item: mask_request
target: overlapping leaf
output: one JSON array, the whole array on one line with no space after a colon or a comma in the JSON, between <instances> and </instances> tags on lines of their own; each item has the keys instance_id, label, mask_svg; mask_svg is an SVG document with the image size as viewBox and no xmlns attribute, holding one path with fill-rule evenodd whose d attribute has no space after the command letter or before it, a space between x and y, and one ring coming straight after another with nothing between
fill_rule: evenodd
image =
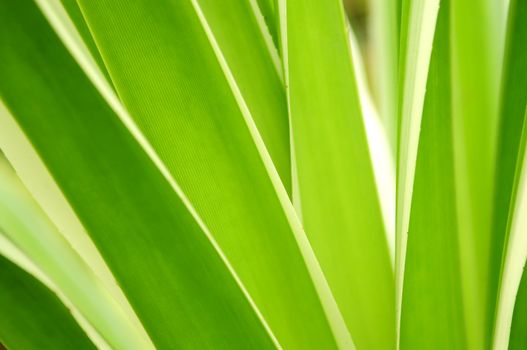
<instances>
[{"instance_id":1,"label":"overlapping leaf","mask_svg":"<svg viewBox=\"0 0 527 350\"><path fill-rule=\"evenodd\" d=\"M221 37L217 39L213 31L214 21L209 25L206 6L200 2L177 3L170 1L161 2L154 8L147 2L81 2L81 8L119 95L152 146L151 151L159 155L158 163L166 166L162 173L174 179L206 225L247 288L281 345L296 347L335 347L334 319L338 319L338 311L307 241L297 221L286 192L253 120L251 105L247 104L237 84L236 73L229 69L228 54L223 55ZM309 324L295 322L298 318L312 320ZM141 180L146 188L151 180Z\"/></svg>"},{"instance_id":2,"label":"overlapping leaf","mask_svg":"<svg viewBox=\"0 0 527 350\"><path fill-rule=\"evenodd\" d=\"M524 331L527 329L527 275L524 271L516 298L510 333L508 349L513 350L525 349L527 346L527 332Z\"/></svg>"},{"instance_id":3,"label":"overlapping leaf","mask_svg":"<svg viewBox=\"0 0 527 350\"><path fill-rule=\"evenodd\" d=\"M439 11L428 75L419 139L409 222L402 294L400 329L400 349L407 349L462 349L466 348L458 243L458 232L455 205L454 167L452 137L450 61L449 54L449 1L442 0Z\"/></svg>"},{"instance_id":4,"label":"overlapping leaf","mask_svg":"<svg viewBox=\"0 0 527 350\"><path fill-rule=\"evenodd\" d=\"M509 344L509 336L514 337L511 339L513 347L521 346L522 338L518 333L522 331L518 329L525 321L525 315L521 314L524 304L525 292L522 280L527 259L527 154L526 150L527 140L527 128L523 127L521 139L518 145L518 151L512 189L513 196L510 203L510 210L506 230L506 242L504 248L503 263L500 279L499 294L498 292L493 341L493 347L497 349L504 348ZM524 115L527 115L527 108Z\"/></svg>"},{"instance_id":5,"label":"overlapping leaf","mask_svg":"<svg viewBox=\"0 0 527 350\"><path fill-rule=\"evenodd\" d=\"M307 234L330 284L355 344L359 348L389 348L395 345L394 320L393 279L383 222L376 190L358 95L349 43L348 30L341 1L307 1L285 0L280 2L281 38L289 104L298 188L293 188L293 198L297 198L296 206Z\"/></svg>"},{"instance_id":6,"label":"overlapping leaf","mask_svg":"<svg viewBox=\"0 0 527 350\"><path fill-rule=\"evenodd\" d=\"M239 283L204 227L170 182L159 170L140 145L99 94L59 41L33 3L29 1L1 2L2 23L7 30L1 32L0 68L1 72L0 95L20 127L31 141L110 267L155 344L159 348L253 347L274 348L273 339Z\"/></svg>"},{"instance_id":7,"label":"overlapping leaf","mask_svg":"<svg viewBox=\"0 0 527 350\"><path fill-rule=\"evenodd\" d=\"M218 45L231 73L263 140L284 185L287 191L291 193L291 169L289 145L289 130L286 99L283 83L282 71L277 50L269 33L275 27L269 27L264 23L255 0L230 1L198 0L194 4L202 13L204 30L209 31Z\"/></svg>"},{"instance_id":8,"label":"overlapping leaf","mask_svg":"<svg viewBox=\"0 0 527 350\"><path fill-rule=\"evenodd\" d=\"M65 296L69 301L96 331L114 348L143 349L152 348L150 341L132 324L131 320L90 269L75 252L42 211L4 160L0 158L0 227L7 239L11 241L31 259L45 275Z\"/></svg>"},{"instance_id":9,"label":"overlapping leaf","mask_svg":"<svg viewBox=\"0 0 527 350\"><path fill-rule=\"evenodd\" d=\"M398 343L401 341L401 329L403 293L406 276L405 274L408 234L411 216L413 191L420 138L419 139L431 55L436 25L439 2L434 0L428 1L410 1L402 1L399 67L398 124L397 169L396 204L396 248L395 253L396 315Z\"/></svg>"},{"instance_id":10,"label":"overlapping leaf","mask_svg":"<svg viewBox=\"0 0 527 350\"><path fill-rule=\"evenodd\" d=\"M25 349L29 350L48 349L95 349L95 347L83 332L67 309L52 292L27 273L0 255L0 308L2 312L0 319L0 343L11 349Z\"/></svg>"},{"instance_id":11,"label":"overlapping leaf","mask_svg":"<svg viewBox=\"0 0 527 350\"><path fill-rule=\"evenodd\" d=\"M496 149L499 60L501 49L500 26L501 18L495 7L498 2L486 1L457 0L452 2L450 13L452 72L452 110L456 192L463 287L465 313L468 336L468 346L472 348L484 348L488 346L490 330L489 306L494 298L488 299L490 257L494 249L501 251L502 247L493 245L490 240L491 234Z\"/></svg>"},{"instance_id":12,"label":"overlapping leaf","mask_svg":"<svg viewBox=\"0 0 527 350\"><path fill-rule=\"evenodd\" d=\"M279 44L278 25L278 15L277 0L257 0L258 5L264 18L266 24L273 39L273 41L278 49Z\"/></svg>"},{"instance_id":13,"label":"overlapping leaf","mask_svg":"<svg viewBox=\"0 0 527 350\"><path fill-rule=\"evenodd\" d=\"M489 285L490 304L489 311L491 320L497 321L494 316L501 311L494 309L499 303L498 293L500 289L499 284L503 274L510 228L509 224L515 203L519 168L518 165L522 158L518 156L522 151L521 136L525 121L525 107L527 103L527 48L525 44L527 37L527 29L524 24L527 19L527 4L523 1L512 0L510 4L506 45L504 59L503 77L501 90L500 112L494 202L493 228L491 245L500 249L495 249L492 256L490 273L492 278Z\"/></svg>"}]
</instances>

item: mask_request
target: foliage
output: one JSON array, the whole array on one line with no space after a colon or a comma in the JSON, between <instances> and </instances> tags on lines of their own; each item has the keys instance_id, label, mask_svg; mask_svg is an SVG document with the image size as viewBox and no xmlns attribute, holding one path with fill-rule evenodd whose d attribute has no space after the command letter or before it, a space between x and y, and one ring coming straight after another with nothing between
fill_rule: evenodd
<instances>
[{"instance_id":1,"label":"foliage","mask_svg":"<svg viewBox=\"0 0 527 350\"><path fill-rule=\"evenodd\" d=\"M0 0L0 239L0 342L9 349L76 348L125 349L356 349L519 349L526 346L527 176L525 119L527 111L527 2L520 0L497 2L489 0L370 0L369 50L358 42L341 0L157 0Z\"/></svg>"}]
</instances>

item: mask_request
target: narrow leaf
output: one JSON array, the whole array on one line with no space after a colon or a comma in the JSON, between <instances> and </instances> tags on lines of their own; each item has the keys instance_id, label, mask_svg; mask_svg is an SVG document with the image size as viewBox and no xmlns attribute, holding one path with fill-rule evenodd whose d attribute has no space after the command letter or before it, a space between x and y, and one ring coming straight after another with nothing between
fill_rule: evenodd
<instances>
[{"instance_id":1,"label":"narrow leaf","mask_svg":"<svg viewBox=\"0 0 527 350\"><path fill-rule=\"evenodd\" d=\"M335 347L335 339L326 314L337 314L314 256L295 216L285 190L252 117L252 112L239 87L218 39L198 1L186 2L163 1L152 7L148 1L140 1L131 6L122 6L116 1L88 2L81 2L81 6L107 65L118 92L130 113L212 233L258 306L282 346L303 347ZM299 318L313 320L308 326L295 322ZM173 37L175 32L183 32L188 35Z\"/></svg>"},{"instance_id":2,"label":"narrow leaf","mask_svg":"<svg viewBox=\"0 0 527 350\"><path fill-rule=\"evenodd\" d=\"M400 340L400 327L402 296L408 233L417 156L422 115L432 47L435 31L439 4L439 0L418 1L410 0L403 1L402 7L399 79L399 125L397 156L396 216L396 241L395 264L396 308L397 335Z\"/></svg>"},{"instance_id":3,"label":"narrow leaf","mask_svg":"<svg viewBox=\"0 0 527 350\"><path fill-rule=\"evenodd\" d=\"M520 314L524 303L524 288L521 284L522 276L527 260L527 154L526 150L527 140L527 128L523 127L513 187L514 198L511 202L511 210L507 226L507 239L503 260L503 269L500 279L499 294L496 312L493 346L497 349L505 348L509 342L509 335L514 336L512 346L519 346L523 338L517 334L526 330L519 330L524 321L525 315ZM513 321L518 324L512 326L515 333L511 333L511 325ZM523 115L527 115L527 106Z\"/></svg>"},{"instance_id":4,"label":"narrow leaf","mask_svg":"<svg viewBox=\"0 0 527 350\"><path fill-rule=\"evenodd\" d=\"M0 255L0 308L2 312L0 319L0 342L9 349L25 349L29 350L50 349L66 350L73 349L95 349L95 347L86 336L66 308L52 292L27 273Z\"/></svg>"},{"instance_id":5,"label":"narrow leaf","mask_svg":"<svg viewBox=\"0 0 527 350\"><path fill-rule=\"evenodd\" d=\"M338 1L308 1L280 0L281 38L292 129L292 135L297 173L299 202L297 206L307 235L320 262L355 344L359 348L391 348L395 345L393 273L391 267L384 226L374 179L351 54L347 24L342 3Z\"/></svg>"},{"instance_id":6,"label":"narrow leaf","mask_svg":"<svg viewBox=\"0 0 527 350\"><path fill-rule=\"evenodd\" d=\"M454 182L454 160L452 140L451 98L449 31L449 1L441 0L441 6L439 10L428 74L415 169L404 271L404 283L402 287L402 300L399 345L401 349L466 349L458 242L458 235L456 211L456 198Z\"/></svg>"},{"instance_id":7,"label":"narrow leaf","mask_svg":"<svg viewBox=\"0 0 527 350\"><path fill-rule=\"evenodd\" d=\"M490 271L492 278L489 287L489 298L491 305L489 309L491 319L495 320L495 316L500 312L494 308L500 303L498 298L499 284L504 271L503 264L510 230L509 223L515 205L516 195L514 191L518 178L518 163L522 161L520 156L522 151L521 135L525 122L525 106L527 102L527 45L527 29L525 25L527 18L527 3L523 1L512 0L510 6L501 91L496 169L493 226L491 246L496 247L492 252Z\"/></svg>"},{"instance_id":8,"label":"narrow leaf","mask_svg":"<svg viewBox=\"0 0 527 350\"><path fill-rule=\"evenodd\" d=\"M273 39L273 41L277 48L279 44L278 40L278 17L277 0L257 0L257 2L269 31Z\"/></svg>"},{"instance_id":9,"label":"narrow leaf","mask_svg":"<svg viewBox=\"0 0 527 350\"><path fill-rule=\"evenodd\" d=\"M80 39L86 46L98 67L108 81L109 81L109 76L95 43L83 18L79 8L75 0L34 0L35 2L46 15L52 16L55 21L60 21L63 26L60 30L64 31L71 30L72 27L76 29Z\"/></svg>"},{"instance_id":10,"label":"narrow leaf","mask_svg":"<svg viewBox=\"0 0 527 350\"><path fill-rule=\"evenodd\" d=\"M10 162L16 167L17 175L35 200L57 228L61 235L89 267L103 284L105 288L121 306L143 337L147 338L146 332L137 317L98 250L75 214L44 164L34 150L33 146L20 129L3 103L0 99L0 120L1 124L0 133L0 147L9 157Z\"/></svg>"},{"instance_id":11,"label":"narrow leaf","mask_svg":"<svg viewBox=\"0 0 527 350\"><path fill-rule=\"evenodd\" d=\"M110 295L87 265L80 258L37 205L5 161L0 161L0 217L1 227L5 235L34 262L69 300L98 333L102 335L113 348L139 349L153 348L148 339L143 339L143 334L134 327L127 315Z\"/></svg>"},{"instance_id":12,"label":"narrow leaf","mask_svg":"<svg viewBox=\"0 0 527 350\"><path fill-rule=\"evenodd\" d=\"M527 348L527 331L526 333L527 325L527 274L524 267L520 285L516 297L514 308L514 312L512 320L508 349L513 350L519 350Z\"/></svg>"},{"instance_id":13,"label":"narrow leaf","mask_svg":"<svg viewBox=\"0 0 527 350\"><path fill-rule=\"evenodd\" d=\"M490 306L495 297L488 298L490 257L494 249L501 251L503 247L491 245L491 236L493 201L493 192L496 150L499 65L499 58L502 48L498 41L500 29L498 19L502 19L494 9L496 1L485 0L476 2L469 0L452 1L451 12L451 21L452 91L455 169L461 262L468 347L473 348L486 348L490 340L491 329L490 324Z\"/></svg>"},{"instance_id":14,"label":"narrow leaf","mask_svg":"<svg viewBox=\"0 0 527 350\"><path fill-rule=\"evenodd\" d=\"M240 91L284 185L288 192L291 193L291 169L289 145L289 127L287 113L287 103L283 84L282 71L277 49L273 43L267 27L263 21L254 0L230 1L204 0L196 0L195 3L203 13L205 30L210 30Z\"/></svg>"},{"instance_id":15,"label":"narrow leaf","mask_svg":"<svg viewBox=\"0 0 527 350\"><path fill-rule=\"evenodd\" d=\"M30 1L1 2L2 23L7 30L0 33L0 76L0 95L24 132L31 141L105 259L144 325L157 348L206 348L214 346L228 348L274 348L275 344L253 305L204 227L175 188L162 174L129 131L108 106L60 42L37 9Z\"/></svg>"},{"instance_id":16,"label":"narrow leaf","mask_svg":"<svg viewBox=\"0 0 527 350\"><path fill-rule=\"evenodd\" d=\"M256 145L252 136L260 136L249 118L240 112L239 93L233 96L232 80L215 45L211 45L211 33L196 3L180 3L162 2L154 8L147 2L112 2L81 3L81 7L120 96L146 136L147 140L127 113L111 104L117 115L98 99L96 118L79 117L62 123L57 115L55 125L22 125L35 145L112 269L156 346L205 346L209 344L244 347L275 346L251 307L237 293L220 261L216 260L208 245L217 241L281 344L295 344L299 347L335 347L334 335L328 324L325 306L332 298L327 292L322 299L318 292L324 288L324 281L301 230L293 215L283 211L289 200L267 152L264 164L261 159L264 149L261 137ZM76 152L77 166L71 170L50 136L52 128L65 129L62 142L76 145L65 149ZM149 278L160 284L154 297L145 285L147 273L165 265ZM79 96L68 96L67 102L80 107L78 113L91 110ZM313 321L308 326L295 322L299 317ZM74 184L72 179L78 177L86 181L85 185ZM136 259L146 250L150 253L142 262ZM214 238L204 235L205 226L210 228ZM107 236L108 226L114 230L116 238ZM205 224L194 227L199 214ZM102 202L95 212L88 204ZM98 135L96 144L86 141L94 135ZM21 93L9 90L13 100ZM107 221L96 220L97 216L105 214ZM118 218L119 227L109 219L113 216ZM135 232L124 242L126 231ZM195 322L183 322L191 314ZM132 278L132 271L145 279ZM117 201L127 206L109 206ZM118 247L118 238L128 248ZM220 326L226 331L209 331ZM108 174L118 173L109 182ZM194 210L189 218L190 201ZM152 298L159 304L152 308ZM153 230L153 222L161 226ZM14 112L19 122L23 118ZM93 153L101 156L93 160Z\"/></svg>"}]
</instances>

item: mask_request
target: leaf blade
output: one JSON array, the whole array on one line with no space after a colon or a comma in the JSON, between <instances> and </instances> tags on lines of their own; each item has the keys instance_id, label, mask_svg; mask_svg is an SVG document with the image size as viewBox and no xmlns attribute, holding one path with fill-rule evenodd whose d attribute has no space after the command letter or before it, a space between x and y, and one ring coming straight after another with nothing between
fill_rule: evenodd
<instances>
[{"instance_id":1,"label":"leaf blade","mask_svg":"<svg viewBox=\"0 0 527 350\"><path fill-rule=\"evenodd\" d=\"M281 40L289 103L293 143L297 174L299 202L295 204L309 239L317 255L354 342L358 348L389 348L394 346L393 278L384 230L363 123L349 44L348 30L342 5L339 1L320 2L314 1L281 1L280 15L282 35ZM381 290L374 287L381 284L386 287ZM352 215L360 211L362 215Z\"/></svg>"},{"instance_id":2,"label":"leaf blade","mask_svg":"<svg viewBox=\"0 0 527 350\"><path fill-rule=\"evenodd\" d=\"M126 314L112 297L87 265L81 259L57 230L38 206L10 168L0 160L0 219L5 236L12 242L32 261L37 264L40 269L65 296L76 309L105 340L115 348L127 348L132 349L138 346L145 349L153 348L148 338L144 338L143 333L134 326Z\"/></svg>"},{"instance_id":3,"label":"leaf blade","mask_svg":"<svg viewBox=\"0 0 527 350\"><path fill-rule=\"evenodd\" d=\"M494 323L494 338L499 326L497 318L500 312L500 286L502 277L505 272L504 267L510 231L510 222L516 200L516 192L519 168L518 167L522 160L521 155L523 149L522 138L525 122L525 106L527 102L527 60L527 51L523 43L527 40L527 31L523 25L527 15L527 9L524 2L512 0L510 5L506 43L503 66L503 73L500 100L499 122L494 197L495 204L493 214L493 221L491 241L491 246L503 248L493 250L491 257L491 274L494 278L490 281L489 292L489 298L492 303L489 309L489 317Z\"/></svg>"},{"instance_id":4,"label":"leaf blade","mask_svg":"<svg viewBox=\"0 0 527 350\"><path fill-rule=\"evenodd\" d=\"M450 60L449 37L449 1L442 1L438 15L429 67L420 128L408 230L402 296L400 332L400 348L407 349L434 348L465 349L466 345L459 258L457 217L455 208L456 196L454 181L454 160L452 140Z\"/></svg>"},{"instance_id":5,"label":"leaf blade","mask_svg":"<svg viewBox=\"0 0 527 350\"><path fill-rule=\"evenodd\" d=\"M309 246L301 241L303 233L299 227L291 228L293 217L285 214L282 206L287 204L287 195L270 160L264 165L243 116L221 69L192 4L163 2L155 9L145 1L123 6L116 2L80 3L119 94L140 126L133 133L144 132L153 147L150 151L158 154L168 169L163 175L174 178L218 242L253 298L281 344L286 341L298 346L334 348L335 341L316 289L324 283L319 273L316 285L311 279L311 272L317 268L313 256L306 258L298 248L309 252ZM299 314L312 321L307 327L293 322ZM110 31L102 30L108 20L122 21L118 26L112 21ZM118 116L131 127L138 126L127 116ZM190 39L195 34L197 40L190 40L183 35L174 37L173 32L189 34ZM140 28L144 23L152 30L144 31ZM130 56L128 52L141 53L141 57ZM108 11L98 11L106 6L113 7ZM204 95L203 90L219 92ZM275 186L281 186L279 199ZM228 130L238 131L233 138ZM148 123L154 115L157 123ZM104 35L114 35L116 39L112 40ZM149 40L137 40L138 35ZM274 174L271 182L268 170ZM184 74L174 80L176 73ZM165 204L169 209L174 204Z\"/></svg>"},{"instance_id":6,"label":"leaf blade","mask_svg":"<svg viewBox=\"0 0 527 350\"><path fill-rule=\"evenodd\" d=\"M87 79L33 5L27 2L2 2L3 14L11 14L3 23L11 28L9 35L2 35L2 81L0 88L2 98L32 142L111 268L156 346L205 347L215 344L226 347L239 346L275 347L267 331L247 298L222 259L187 208L124 126ZM30 105L23 102L26 93L32 97ZM42 117L34 119L35 109ZM97 135L97 143L92 142L93 135ZM147 288L153 284L157 285L155 289Z\"/></svg>"},{"instance_id":7,"label":"leaf blade","mask_svg":"<svg viewBox=\"0 0 527 350\"><path fill-rule=\"evenodd\" d=\"M50 348L57 349L96 349L73 319L66 308L53 293L28 274L0 255L0 304L4 314L0 319L0 341L9 348L34 349Z\"/></svg>"}]
</instances>

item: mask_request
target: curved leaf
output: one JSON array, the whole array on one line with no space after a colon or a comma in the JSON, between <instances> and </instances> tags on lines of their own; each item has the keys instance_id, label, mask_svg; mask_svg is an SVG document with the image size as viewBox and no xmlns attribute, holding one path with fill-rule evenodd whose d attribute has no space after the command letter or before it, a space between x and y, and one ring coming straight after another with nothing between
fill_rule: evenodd
<instances>
[{"instance_id":1,"label":"curved leaf","mask_svg":"<svg viewBox=\"0 0 527 350\"><path fill-rule=\"evenodd\" d=\"M109 294L98 279L86 264L80 258L37 205L9 167L0 158L0 226L6 237L11 241L30 258L68 299L90 324L112 347L117 349L152 348L149 340L143 338L143 334L134 327L126 314Z\"/></svg>"},{"instance_id":2,"label":"curved leaf","mask_svg":"<svg viewBox=\"0 0 527 350\"><path fill-rule=\"evenodd\" d=\"M359 348L390 348L395 346L394 282L385 233L385 229L374 179L351 54L348 29L341 1L283 0L280 11L284 68L286 76L298 186L296 206L309 239L325 273L355 344Z\"/></svg>"},{"instance_id":3,"label":"curved leaf","mask_svg":"<svg viewBox=\"0 0 527 350\"><path fill-rule=\"evenodd\" d=\"M33 3L25 1L0 2L3 27L8 29L0 33L0 95L20 127L31 141L105 259L156 346L160 348L274 348L275 344L257 311L209 234L178 190L159 170L143 148L99 94L54 34Z\"/></svg>"},{"instance_id":4,"label":"curved leaf","mask_svg":"<svg viewBox=\"0 0 527 350\"><path fill-rule=\"evenodd\" d=\"M253 110L236 78L235 68L230 69L229 53L223 53L222 36L216 37L217 26L208 22L209 16L203 1L160 1L154 6L147 0L131 2L124 1L79 1L120 97L127 109L207 226L251 295L282 346L296 348L334 348L343 326L339 319L339 314L317 262L295 215L287 194L252 118ZM300 324L298 319L311 320Z\"/></svg>"},{"instance_id":5,"label":"curved leaf","mask_svg":"<svg viewBox=\"0 0 527 350\"><path fill-rule=\"evenodd\" d=\"M449 30L449 1L442 0L438 15L427 81L418 146L408 231L403 284L399 345L401 349L466 349L462 292L462 280L460 276L460 269L456 207L456 196L454 182L454 159L452 141L451 96Z\"/></svg>"},{"instance_id":6,"label":"curved leaf","mask_svg":"<svg viewBox=\"0 0 527 350\"><path fill-rule=\"evenodd\" d=\"M525 25L527 18L527 3L523 1L512 0L510 4L507 37L504 59L503 78L501 92L496 170L494 200L493 227L491 246L496 247L492 252L490 271L489 299L491 303L489 309L489 318L494 319L499 312L496 308L499 303L498 293L500 288L499 284L504 271L503 261L504 262L510 227L509 222L515 205L516 197L514 190L517 186L518 174L518 165L521 161L522 146L521 136L525 123L525 107L527 103L527 45L527 29Z\"/></svg>"},{"instance_id":7,"label":"curved leaf","mask_svg":"<svg viewBox=\"0 0 527 350\"><path fill-rule=\"evenodd\" d=\"M399 63L399 89L398 122L399 128L397 154L396 216L395 284L396 288L396 313L397 335L400 342L400 336L401 307L403 296L403 285L405 273L407 243L412 203L412 195L414 183L422 115L425 98L426 86L439 6L439 0L420 1L403 0L402 4L401 25L401 35Z\"/></svg>"},{"instance_id":8,"label":"curved leaf","mask_svg":"<svg viewBox=\"0 0 527 350\"><path fill-rule=\"evenodd\" d=\"M511 202L511 210L507 226L507 242L504 250L503 269L500 278L500 286L497 301L495 328L493 343L495 349L505 348L509 342L509 336L514 335L514 345L521 343L521 337L518 337L518 328L522 325L524 316L520 314L523 303L524 295L520 294L524 292L521 284L522 276L527 260L527 154L526 150L527 140L527 128L524 126L520 143L513 188L514 198ZM511 333L511 322L519 323L513 326L515 334ZM527 105L524 113L527 117Z\"/></svg>"},{"instance_id":9,"label":"curved leaf","mask_svg":"<svg viewBox=\"0 0 527 350\"><path fill-rule=\"evenodd\" d=\"M249 0L252 1L257 1L259 7L264 18L266 24L276 46L278 48L279 43L278 32L278 17L277 0Z\"/></svg>"},{"instance_id":10,"label":"curved leaf","mask_svg":"<svg viewBox=\"0 0 527 350\"><path fill-rule=\"evenodd\" d=\"M499 89L499 58L501 54L499 16L494 7L500 2L488 0L477 1L467 0L459 0L451 2L450 13L452 76L452 110L457 209L464 301L468 347L479 349L488 347L490 331L489 306L495 298L488 299L490 256L493 249L501 251L503 247L490 244L491 233L496 150L498 93Z\"/></svg>"},{"instance_id":11,"label":"curved leaf","mask_svg":"<svg viewBox=\"0 0 527 350\"><path fill-rule=\"evenodd\" d=\"M287 103L283 84L282 69L276 48L273 43L266 26L263 22L256 3L252 0L233 1L197 0L196 3L202 12L207 26L213 35L239 89L278 172L286 190L290 193L291 189L291 169L289 143L289 128L287 110Z\"/></svg>"},{"instance_id":12,"label":"curved leaf","mask_svg":"<svg viewBox=\"0 0 527 350\"><path fill-rule=\"evenodd\" d=\"M96 62L99 68L106 78L110 81L109 76L98 50L80 10L76 0L59 0L68 16L74 24L80 35L83 41L86 45L90 53ZM41 6L48 6L51 10L57 11L57 8L61 5L55 0L35 0L36 3Z\"/></svg>"},{"instance_id":13,"label":"curved leaf","mask_svg":"<svg viewBox=\"0 0 527 350\"><path fill-rule=\"evenodd\" d=\"M27 273L0 255L0 308L2 312L0 319L0 343L4 344L7 348L15 350L20 349L28 350L51 349L63 350L76 349L95 349L95 347L86 336L66 308L53 293Z\"/></svg>"},{"instance_id":14,"label":"curved leaf","mask_svg":"<svg viewBox=\"0 0 527 350\"><path fill-rule=\"evenodd\" d=\"M519 350L527 348L527 274L524 267L520 285L516 297L513 316L510 331L510 335L508 349L513 350Z\"/></svg>"}]
</instances>

